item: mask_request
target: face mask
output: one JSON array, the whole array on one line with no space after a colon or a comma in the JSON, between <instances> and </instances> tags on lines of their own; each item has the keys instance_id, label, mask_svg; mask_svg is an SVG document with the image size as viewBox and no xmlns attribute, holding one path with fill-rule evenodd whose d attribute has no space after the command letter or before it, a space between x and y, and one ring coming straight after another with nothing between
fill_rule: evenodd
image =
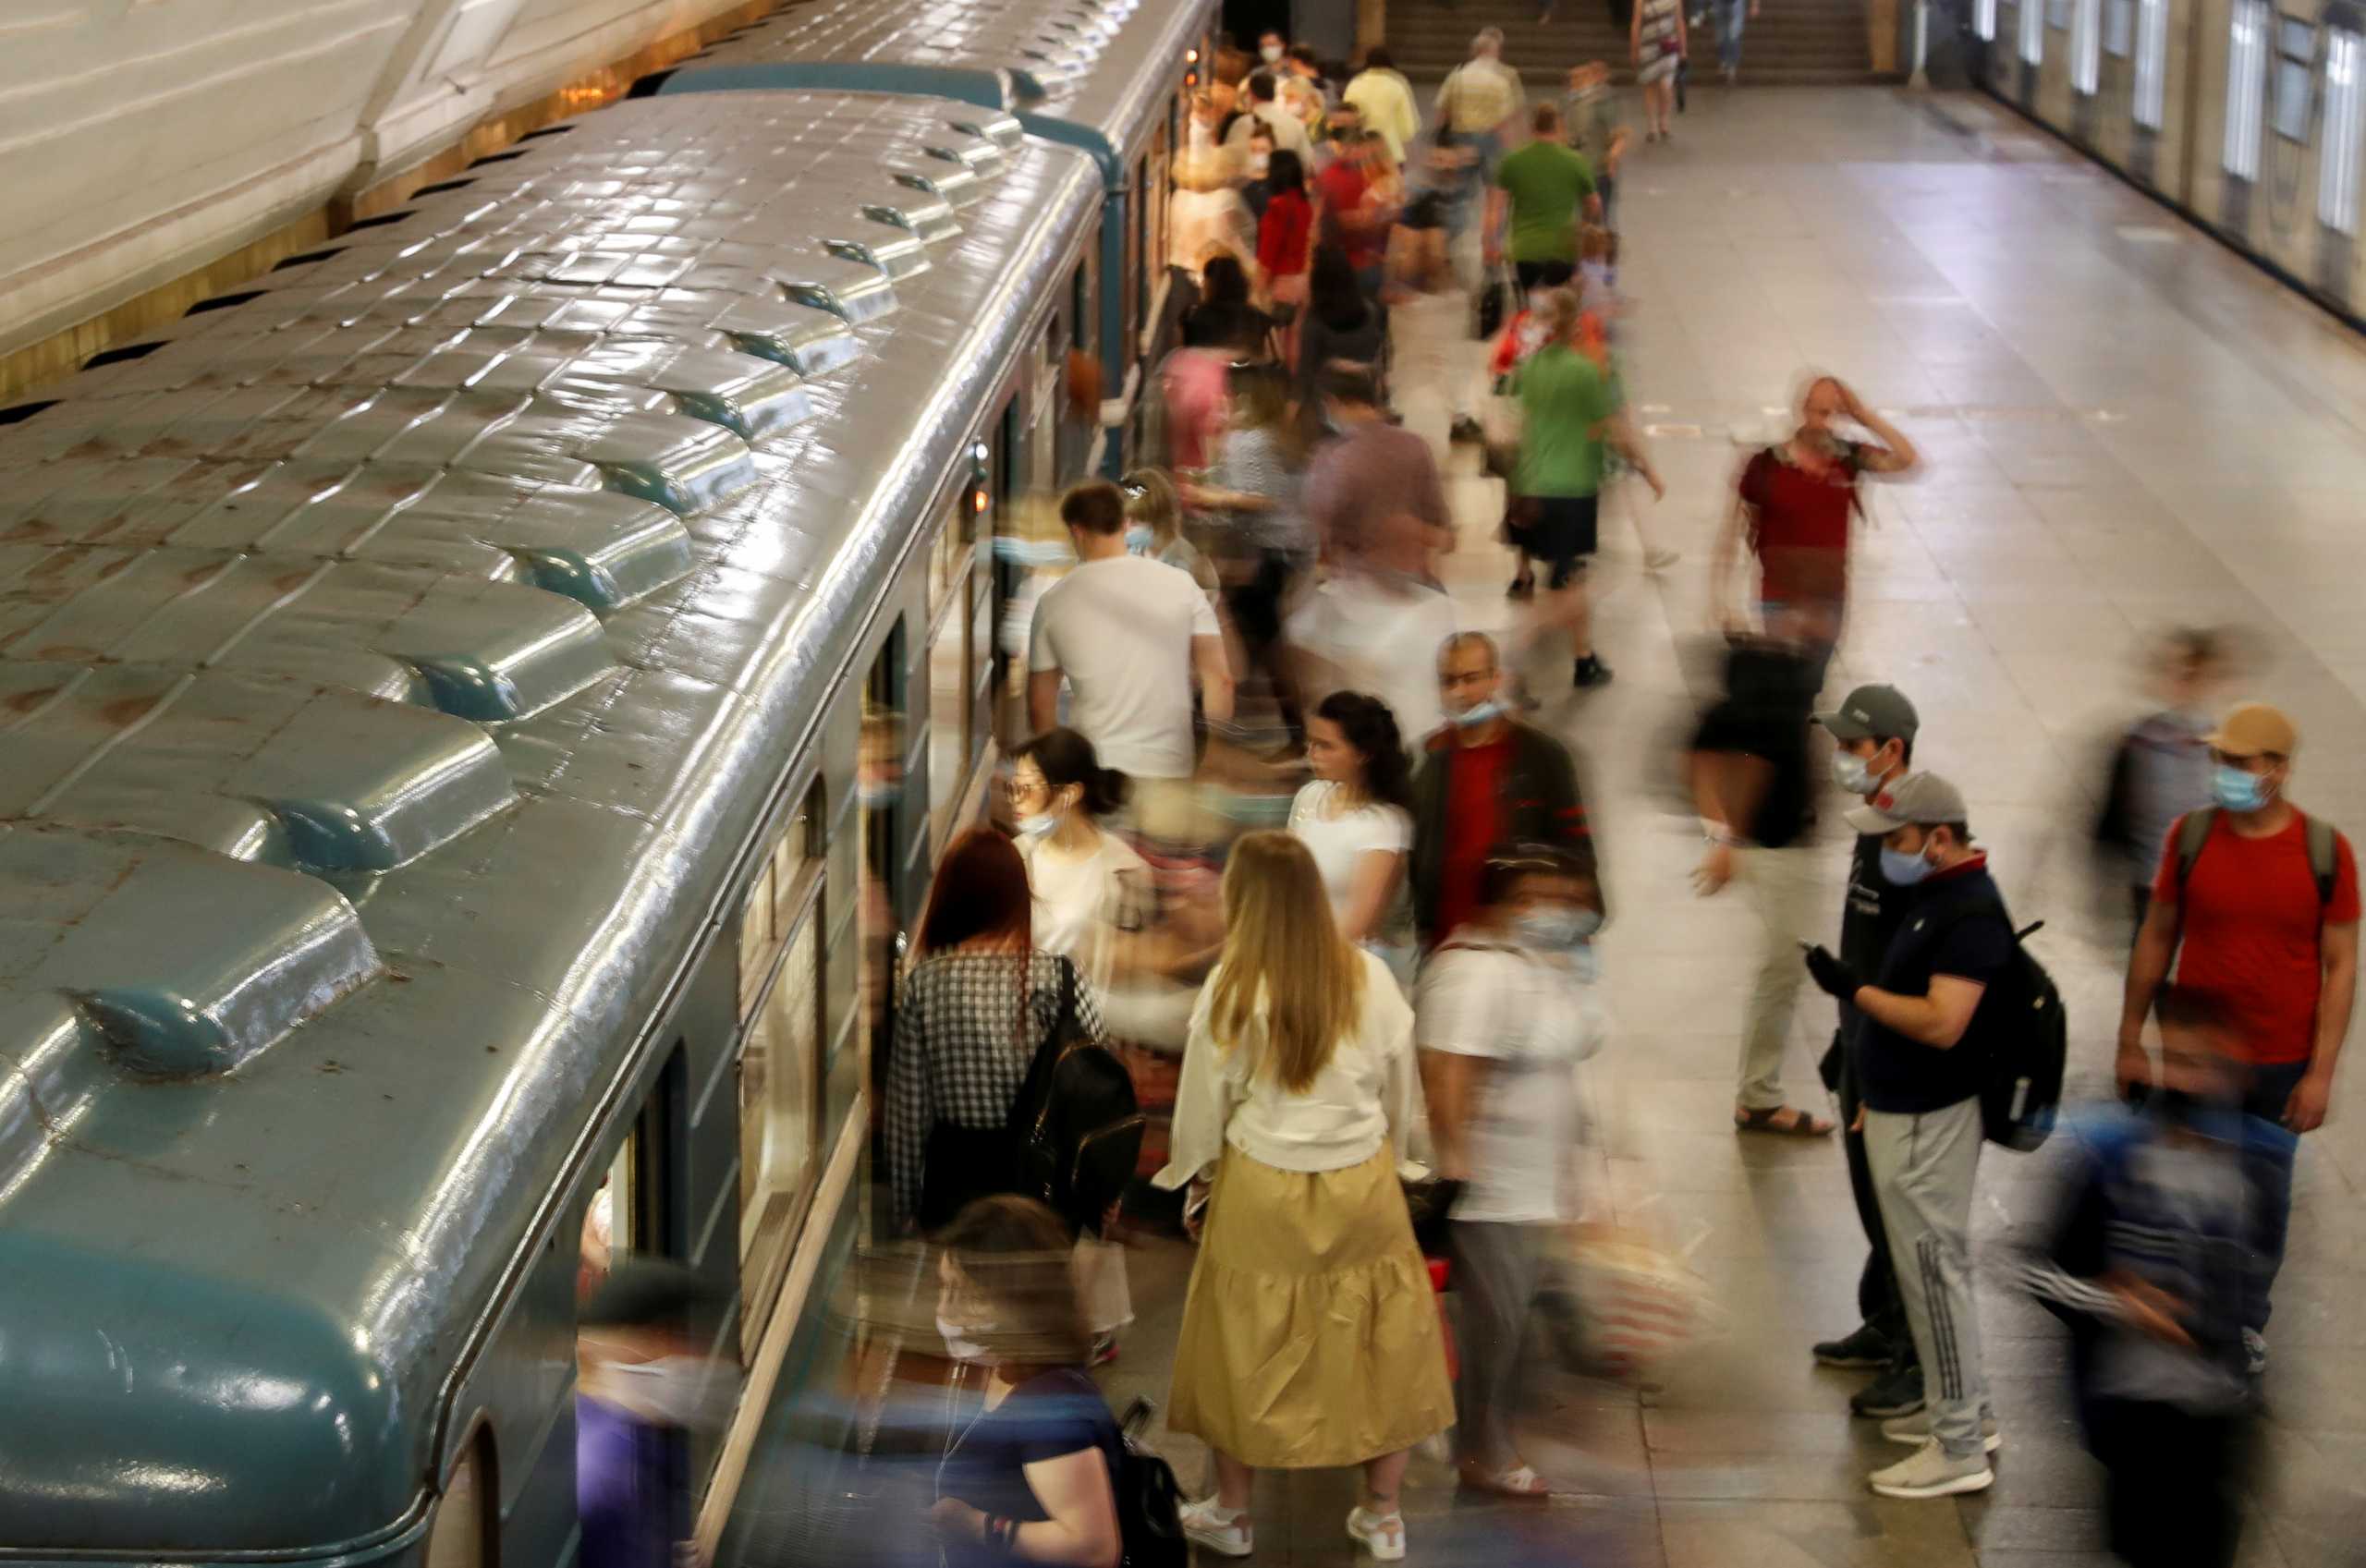
<instances>
[{"instance_id":1,"label":"face mask","mask_svg":"<svg viewBox=\"0 0 2366 1568\"><path fill-rule=\"evenodd\" d=\"M1580 908L1573 914L1573 935L1577 941L1588 941L1601 930L1604 918L1601 911Z\"/></svg>"},{"instance_id":2,"label":"face mask","mask_svg":"<svg viewBox=\"0 0 2366 1568\"><path fill-rule=\"evenodd\" d=\"M601 1369L596 1394L646 1422L683 1429L718 1430L728 1424L736 1402L731 1380L708 1359L682 1355L644 1363L612 1363Z\"/></svg>"},{"instance_id":3,"label":"face mask","mask_svg":"<svg viewBox=\"0 0 2366 1568\"><path fill-rule=\"evenodd\" d=\"M1254 177L1263 178L1268 176L1270 168L1270 153L1260 152L1251 154L1249 163L1250 171Z\"/></svg>"},{"instance_id":4,"label":"face mask","mask_svg":"<svg viewBox=\"0 0 2366 1568\"><path fill-rule=\"evenodd\" d=\"M1260 53L1261 58L1269 64L1278 63L1284 56L1285 51L1283 47L1275 45L1261 46Z\"/></svg>"},{"instance_id":5,"label":"face mask","mask_svg":"<svg viewBox=\"0 0 2366 1568\"><path fill-rule=\"evenodd\" d=\"M1881 869L1885 880L1894 885L1911 886L1925 879L1935 868L1919 852L1901 852L1884 847L1880 852Z\"/></svg>"},{"instance_id":6,"label":"face mask","mask_svg":"<svg viewBox=\"0 0 2366 1568\"><path fill-rule=\"evenodd\" d=\"M2221 763L2213 767L2213 793L2219 805L2228 810L2240 812L2262 809L2274 796L2267 780L2238 768Z\"/></svg>"},{"instance_id":7,"label":"face mask","mask_svg":"<svg viewBox=\"0 0 2366 1568\"><path fill-rule=\"evenodd\" d=\"M1862 796L1872 794L1877 786L1870 767L1864 760L1847 752L1835 751L1832 760L1832 776L1839 787L1851 794Z\"/></svg>"},{"instance_id":8,"label":"face mask","mask_svg":"<svg viewBox=\"0 0 2366 1568\"><path fill-rule=\"evenodd\" d=\"M1038 838L1047 835L1058 825L1059 817L1053 813L1031 813L1021 818L1016 825L1018 835L1025 838Z\"/></svg>"},{"instance_id":9,"label":"face mask","mask_svg":"<svg viewBox=\"0 0 2366 1568\"><path fill-rule=\"evenodd\" d=\"M1600 962L1598 954L1591 945L1579 944L1569 949L1563 956L1574 976L1581 983L1591 985L1598 980L1600 973Z\"/></svg>"},{"instance_id":10,"label":"face mask","mask_svg":"<svg viewBox=\"0 0 2366 1568\"><path fill-rule=\"evenodd\" d=\"M1125 535L1126 546L1129 553L1139 555L1148 554L1154 545L1154 532L1149 525L1129 525Z\"/></svg>"},{"instance_id":11,"label":"face mask","mask_svg":"<svg viewBox=\"0 0 2366 1568\"><path fill-rule=\"evenodd\" d=\"M1555 952L1572 947L1579 940L1578 911L1567 908L1545 908L1522 912L1512 920L1512 931L1524 945Z\"/></svg>"},{"instance_id":12,"label":"face mask","mask_svg":"<svg viewBox=\"0 0 2366 1568\"><path fill-rule=\"evenodd\" d=\"M1455 723L1464 727L1475 727L1490 723L1506 712L1505 705L1498 699L1491 698L1467 710L1450 716Z\"/></svg>"},{"instance_id":13,"label":"face mask","mask_svg":"<svg viewBox=\"0 0 2366 1568\"><path fill-rule=\"evenodd\" d=\"M987 1349L966 1335L961 1325L954 1323L939 1314L936 1320L938 1329L951 1358L958 1362L983 1363L991 1358ZM993 1332L993 1325L982 1324L970 1326L972 1331Z\"/></svg>"}]
</instances>

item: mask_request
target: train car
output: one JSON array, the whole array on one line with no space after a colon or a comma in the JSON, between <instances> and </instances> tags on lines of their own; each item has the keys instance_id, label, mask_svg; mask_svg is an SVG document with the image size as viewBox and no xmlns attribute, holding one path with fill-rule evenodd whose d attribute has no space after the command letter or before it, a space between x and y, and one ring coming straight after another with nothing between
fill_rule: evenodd
<instances>
[{"instance_id":1,"label":"train car","mask_svg":"<svg viewBox=\"0 0 2366 1568\"><path fill-rule=\"evenodd\" d=\"M751 27L634 89L653 95L825 88L935 92L1015 116L1031 136L1088 151L1102 169L1107 197L1096 268L1081 286L1079 316L1094 318L1092 332L1075 346L1097 357L1104 387L1100 450L1090 459L1103 473L1117 476L1141 447L1144 380L1171 344L1169 211L1189 92L1205 79L1218 7L1213 0L945 0L921 6L883 6L865 0L829 0L795 8Z\"/></svg>"},{"instance_id":2,"label":"train car","mask_svg":"<svg viewBox=\"0 0 2366 1568\"><path fill-rule=\"evenodd\" d=\"M1975 0L1974 27L1985 42L1985 82L1991 91L2057 132L2334 310L2357 322L2366 294L2357 243L2361 171L2366 153L2366 6L2352 0Z\"/></svg>"},{"instance_id":3,"label":"train car","mask_svg":"<svg viewBox=\"0 0 2366 1568\"><path fill-rule=\"evenodd\" d=\"M1098 242L1103 176L1078 150L971 136L940 99L785 92L627 103L561 125L150 343L128 346L0 420L0 709L10 760L0 827L0 1548L18 1561L563 1565L576 1553L575 1321L582 1271L614 1247L682 1259L727 1295L713 1344L746 1370L731 1427L694 1453L701 1546L721 1539L765 1414L827 1369L812 1311L862 1231L869 1058L898 942L938 845L983 790L994 747L996 580L984 541L1018 489L1059 482L1029 433L1062 417L1058 348Z\"/></svg>"}]
</instances>

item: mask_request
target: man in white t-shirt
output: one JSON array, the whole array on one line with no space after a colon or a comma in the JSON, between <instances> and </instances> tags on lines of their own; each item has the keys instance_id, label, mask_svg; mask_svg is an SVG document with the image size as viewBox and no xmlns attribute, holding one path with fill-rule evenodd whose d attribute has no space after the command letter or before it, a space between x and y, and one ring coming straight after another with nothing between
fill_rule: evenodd
<instances>
[{"instance_id":1,"label":"man in white t-shirt","mask_svg":"<svg viewBox=\"0 0 2366 1568\"><path fill-rule=\"evenodd\" d=\"M1392 571L1354 569L1339 571L1310 594L1289 618L1285 630L1299 664L1296 675L1300 699L1309 712L1335 690L1359 691L1376 697L1389 706L1408 751L1418 756L1426 738L1445 722L1436 672L1440 646L1458 629L1454 600L1437 587Z\"/></svg>"},{"instance_id":2,"label":"man in white t-shirt","mask_svg":"<svg viewBox=\"0 0 2366 1568\"><path fill-rule=\"evenodd\" d=\"M1439 1176L1463 1185L1451 1212L1454 1280L1462 1299L1457 1428L1463 1481L1475 1489L1515 1497L1540 1497L1545 1485L1519 1458L1512 1436L1523 1331L1543 1282L1547 1237L1576 1216L1571 1163L1579 1135L1578 1064L1599 1049L1605 1026L1592 998L1592 935L1601 919L1595 886L1576 856L1563 846L1507 845L1489 853L1482 889L1484 913L1431 956L1416 995L1416 1025Z\"/></svg>"},{"instance_id":3,"label":"man in white t-shirt","mask_svg":"<svg viewBox=\"0 0 2366 1568\"><path fill-rule=\"evenodd\" d=\"M1196 677L1201 710L1213 724L1230 721L1234 688L1213 605L1189 572L1127 551L1124 492L1107 480L1091 480L1071 490L1061 501L1061 513L1080 563L1042 594L1034 613L1030 657L1029 719L1037 735L1058 724L1058 694L1064 678L1073 693L1070 726L1092 742L1101 765L1142 779L1185 779L1194 772L1193 688Z\"/></svg>"}]
</instances>

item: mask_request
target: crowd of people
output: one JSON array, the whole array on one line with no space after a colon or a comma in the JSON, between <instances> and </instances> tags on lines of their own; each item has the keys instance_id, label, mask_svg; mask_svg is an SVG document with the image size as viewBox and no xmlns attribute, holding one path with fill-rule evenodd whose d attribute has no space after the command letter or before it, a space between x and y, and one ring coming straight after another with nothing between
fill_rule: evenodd
<instances>
[{"instance_id":1,"label":"crowd of people","mask_svg":"<svg viewBox=\"0 0 2366 1568\"><path fill-rule=\"evenodd\" d=\"M1121 1554L1123 1441L1088 1377L1134 1320L1124 1237L1164 1225L1197 1242L1166 1419L1213 1452L1213 1489L1179 1510L1189 1540L1217 1556L1252 1553L1257 1471L1359 1466L1363 1487L1345 1533L1379 1562L1407 1555L1400 1488L1412 1452L1447 1433L1462 1485L1506 1499L1549 1492L1518 1443L1521 1340L1582 1208L1579 1064L1605 1046L1597 940L1610 909L1578 756L1536 719L1538 655L1566 645L1577 702L1612 676L1592 637L1586 581L1615 480L1664 489L1622 391L1616 192L1632 140L1601 63L1578 67L1564 99L1531 105L1489 31L1437 97L1433 125L1380 49L1350 75L1270 34L1237 83L1221 73L1193 103L1176 265L1198 291L1160 382L1165 465L1076 486L1057 504L1070 558L1026 602L1024 722L991 817L945 849L899 986L884 1077L881 1189L889 1228L943 1246L938 1319L947 1355L987 1369L986 1398L939 1474L935 1522L950 1560L1110 1566ZM1848 1404L1908 1452L1868 1477L1878 1494L1927 1500L1985 1489L2006 1432L1982 1367L1971 1200L1983 1145L2044 1127L2053 1108L1994 1091L2052 991L2025 951L1963 792L1922 760L1949 737L1888 683L1823 697L1848 609L1850 537L1868 484L1918 470L1914 443L1838 378L1812 377L1787 435L1743 457L1710 570L1724 678L1683 745L1684 779L1705 835L1696 890L1749 902L1760 946L1733 1070L1737 1135L1840 1141L1866 1246L1855 1327L1811 1355L1868 1375ZM2348 841L2289 801L2297 727L2262 703L2210 712L2229 661L2222 635L2188 630L2163 655L2163 702L2120 747L2096 837L2137 918L2115 1074L2130 1104L2083 1128L2060 1222L2013 1278L2070 1320L2085 1429L2111 1474L2113 1548L2132 1562L2225 1563L2237 1538L2231 1462L2259 1372L2299 1136L2322 1123L2354 998L2359 888ZM1037 1064L1081 1043L1123 1061L1140 1115L1108 1124L1140 1151L1125 1195L1063 1210L1016 1194L1014 1106L1038 1103ZM1457 538L1441 470L1462 441L1503 480L1502 541L1518 554L1508 632L1471 626L1439 578ZM1835 1000L1824 1114L1783 1076L1786 1044L1806 985ZM1636 6L1638 53L1665 28L1685 46L1675 0ZM1819 801L1849 797L1846 856L1819 841ZM1644 70L1647 139L1665 132L1661 78ZM1439 1261L1457 1303L1450 1343L1434 1297Z\"/></svg>"}]
</instances>

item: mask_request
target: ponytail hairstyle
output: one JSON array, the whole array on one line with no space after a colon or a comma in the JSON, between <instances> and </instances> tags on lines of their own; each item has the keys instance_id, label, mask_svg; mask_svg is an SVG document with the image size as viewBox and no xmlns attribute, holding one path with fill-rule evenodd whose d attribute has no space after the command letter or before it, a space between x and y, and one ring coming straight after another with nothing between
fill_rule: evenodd
<instances>
[{"instance_id":1,"label":"ponytail hairstyle","mask_svg":"<svg viewBox=\"0 0 2366 1568\"><path fill-rule=\"evenodd\" d=\"M1090 818L1098 820L1123 806L1130 792L1130 781L1123 772L1100 767L1093 743L1071 728L1054 727L1017 746L1011 753L1013 760L1032 760L1043 773L1048 788L1055 794L1070 785L1080 786L1079 808Z\"/></svg>"}]
</instances>

